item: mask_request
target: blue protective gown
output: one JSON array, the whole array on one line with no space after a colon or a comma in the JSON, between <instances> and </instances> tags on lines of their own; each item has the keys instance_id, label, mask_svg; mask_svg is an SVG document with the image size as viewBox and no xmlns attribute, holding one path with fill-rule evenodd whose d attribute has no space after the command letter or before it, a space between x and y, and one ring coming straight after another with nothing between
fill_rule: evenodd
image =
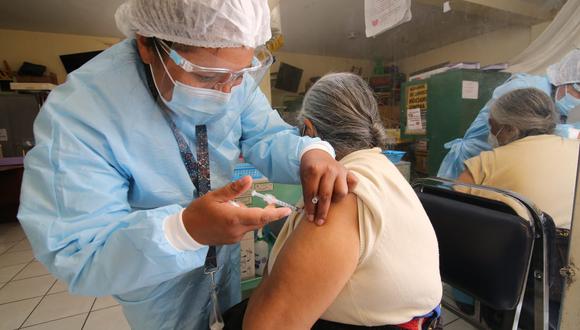
<instances>
[{"instance_id":1,"label":"blue protective gown","mask_svg":"<svg viewBox=\"0 0 580 330\"><path fill-rule=\"evenodd\" d=\"M69 290L74 294L103 296L112 294L122 305L126 316L133 329L208 329L209 278L202 272L207 249L181 252L174 249L165 238L162 225L166 216L176 213L191 202L195 189L182 162L176 141L146 83L145 67L138 56L135 40L126 40L105 51L68 76L67 82L52 91L34 123L36 145L27 155L18 217L33 247L35 255L52 273L69 285ZM291 183L299 182L299 156L302 149L317 140L298 136L298 131L281 120L260 90L235 93L225 116L207 124L208 130L212 190L228 183L240 154L273 181ZM239 248L237 244L218 248L218 261L222 267L217 276L221 309L225 309L240 301ZM195 116L173 115L173 119L195 153Z\"/></svg>"},{"instance_id":2,"label":"blue protective gown","mask_svg":"<svg viewBox=\"0 0 580 330\"><path fill-rule=\"evenodd\" d=\"M552 96L552 86L547 77L548 76L537 76L525 74L514 74L503 84L497 87L494 91L491 98L482 109L474 121L467 130L463 138L456 139L445 144L445 148L450 150L442 162L439 170L437 176L452 179L456 179L465 169L464 162L468 159L477 156L483 151L487 151L492 149L488 143L489 127L488 121L491 104L501 96L515 89L532 88L536 88L542 90L548 95ZM558 126L555 134L566 134Z\"/></svg>"}]
</instances>

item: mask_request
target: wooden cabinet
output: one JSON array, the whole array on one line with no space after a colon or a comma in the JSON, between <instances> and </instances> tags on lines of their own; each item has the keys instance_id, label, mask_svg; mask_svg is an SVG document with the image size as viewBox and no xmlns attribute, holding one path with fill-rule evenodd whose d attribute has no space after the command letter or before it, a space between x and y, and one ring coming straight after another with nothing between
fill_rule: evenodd
<instances>
[{"instance_id":1,"label":"wooden cabinet","mask_svg":"<svg viewBox=\"0 0 580 330\"><path fill-rule=\"evenodd\" d=\"M33 123L40 109L40 104L34 94L0 93L0 141L3 157L19 157L34 145L33 127Z\"/></svg>"},{"instance_id":2,"label":"wooden cabinet","mask_svg":"<svg viewBox=\"0 0 580 330\"><path fill-rule=\"evenodd\" d=\"M8 158L0 159L0 222L16 221L16 217L19 205L19 201L23 171L23 160L21 156L16 158Z\"/></svg>"}]
</instances>

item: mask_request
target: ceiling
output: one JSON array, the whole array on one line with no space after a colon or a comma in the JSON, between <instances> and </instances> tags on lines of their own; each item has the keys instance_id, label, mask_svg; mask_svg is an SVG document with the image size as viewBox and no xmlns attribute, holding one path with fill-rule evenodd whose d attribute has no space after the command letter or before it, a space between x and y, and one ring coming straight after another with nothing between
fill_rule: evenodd
<instances>
[{"instance_id":1,"label":"ceiling","mask_svg":"<svg viewBox=\"0 0 580 330\"><path fill-rule=\"evenodd\" d=\"M16 0L5 0L0 2L0 29L12 29L85 35L108 37L120 37L123 35L118 31L113 17L116 9L124 0Z\"/></svg>"},{"instance_id":2,"label":"ceiling","mask_svg":"<svg viewBox=\"0 0 580 330\"><path fill-rule=\"evenodd\" d=\"M352 0L298 0L286 1L282 0L281 5L282 28L286 43L283 50L293 52L301 52L320 55L328 55L371 59L379 56L386 59L403 58L482 34L511 26L528 26L538 23L542 19L527 19L516 14L498 10L486 10L472 6L444 13L441 5L444 0L424 0L412 1L412 20L385 32L374 38L365 38L364 13L364 2ZM532 4L541 2L541 6L561 6L563 1L524 0ZM452 8L461 1L451 1ZM355 38L348 37L355 34Z\"/></svg>"},{"instance_id":3,"label":"ceiling","mask_svg":"<svg viewBox=\"0 0 580 330\"><path fill-rule=\"evenodd\" d=\"M515 19L514 15L499 11L480 11L474 14L467 10L453 10L448 13L442 13L441 6L442 0L412 0L412 21L387 31L375 38L364 38L364 0L280 0L282 27L286 42L283 51L322 55L372 59L377 56L385 58L402 58L481 34L514 25L523 26L532 24L530 20ZM116 9L123 0L101 0L97 1L81 0L24 0L12 1L0 1L0 28L98 36L123 37L117 29L113 16ZM525 2L543 6L561 6L562 0L502 0ZM452 4L460 2L475 2L479 0L453 0ZM501 0L486 0L496 2Z\"/></svg>"}]
</instances>

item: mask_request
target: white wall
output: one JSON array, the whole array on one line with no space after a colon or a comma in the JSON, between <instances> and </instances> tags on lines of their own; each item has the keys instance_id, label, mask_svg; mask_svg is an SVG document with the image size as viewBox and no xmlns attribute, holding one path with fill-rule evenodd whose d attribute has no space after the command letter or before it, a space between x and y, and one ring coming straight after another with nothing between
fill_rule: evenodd
<instances>
[{"instance_id":1,"label":"white wall","mask_svg":"<svg viewBox=\"0 0 580 330\"><path fill-rule=\"evenodd\" d=\"M48 71L56 73L59 83L63 83L66 77L66 71L58 56L68 54L100 50L106 49L120 40L119 38L100 37L52 33L9 30L4 30L0 29L0 45L2 45L0 55L0 60L6 60L11 67L13 71L17 71L22 63L24 61L47 66Z\"/></svg>"},{"instance_id":2,"label":"white wall","mask_svg":"<svg viewBox=\"0 0 580 330\"><path fill-rule=\"evenodd\" d=\"M60 55L92 51L105 49L120 41L119 38L100 37L51 33L0 29L0 44L3 45L0 54L0 61L6 60L13 71L17 71L22 63L24 61L47 66L47 70L56 74L59 83L64 82L67 74L63 65L59 57ZM270 84L267 73L265 78L260 86L268 98L271 99Z\"/></svg>"},{"instance_id":3,"label":"white wall","mask_svg":"<svg viewBox=\"0 0 580 330\"><path fill-rule=\"evenodd\" d=\"M425 68L445 62L459 62L463 61L472 62L480 62L482 66L492 64L506 62L524 50L549 24L549 22L536 25L530 28L522 27L517 27L504 29L485 34L441 47L424 53L399 60L394 62L400 67L401 71L409 74Z\"/></svg>"},{"instance_id":4,"label":"white wall","mask_svg":"<svg viewBox=\"0 0 580 330\"><path fill-rule=\"evenodd\" d=\"M276 73L281 62L289 64L304 70L298 91L302 93L305 89L305 85L311 77L321 76L330 72L350 72L353 66L362 67L362 76L367 76L371 73L372 67L372 62L365 59L355 59L339 57L312 55L279 51L275 52L276 62L272 67L271 72ZM272 86L272 103L275 105L281 105L285 96L290 95L296 95L296 94L278 90Z\"/></svg>"},{"instance_id":5,"label":"white wall","mask_svg":"<svg viewBox=\"0 0 580 330\"><path fill-rule=\"evenodd\" d=\"M60 84L66 77L66 73L58 55L106 49L120 40L119 38L89 36L10 30L0 29L0 42L1 46L0 60L6 60L13 70L17 71L23 61L46 65L49 71L56 73ZM394 62L400 67L402 72L409 73L447 61L479 61L483 65L507 61L527 47L549 24L549 22L536 25L530 28L513 28L497 31L455 43ZM275 53L277 61L269 72L277 72L280 62L284 62L300 68L304 70L298 92L304 91L306 82L312 77L321 76L330 72L350 71L352 66L362 67L364 76L370 75L372 71L372 61L364 59L357 59L338 57L312 55L280 51ZM271 97L274 105L281 105L283 96L293 94L271 88L270 94L269 80L267 75L261 86L266 95Z\"/></svg>"}]
</instances>

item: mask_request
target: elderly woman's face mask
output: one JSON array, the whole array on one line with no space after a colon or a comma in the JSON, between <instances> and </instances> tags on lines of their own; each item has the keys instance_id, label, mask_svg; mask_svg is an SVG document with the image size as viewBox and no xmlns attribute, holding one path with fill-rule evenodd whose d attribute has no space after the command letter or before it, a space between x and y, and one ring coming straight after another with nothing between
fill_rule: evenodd
<instances>
[{"instance_id":1,"label":"elderly woman's face mask","mask_svg":"<svg viewBox=\"0 0 580 330\"><path fill-rule=\"evenodd\" d=\"M500 146L499 143L498 137L501 132L503 128L502 126L498 132L497 134L492 133L491 129L488 135L488 143L492 148L496 148Z\"/></svg>"},{"instance_id":2,"label":"elderly woman's face mask","mask_svg":"<svg viewBox=\"0 0 580 330\"><path fill-rule=\"evenodd\" d=\"M500 146L499 137L504 130L505 126L501 126L497 123L490 116L489 121L489 126L490 128L488 136L488 143L492 148L496 148Z\"/></svg>"}]
</instances>

